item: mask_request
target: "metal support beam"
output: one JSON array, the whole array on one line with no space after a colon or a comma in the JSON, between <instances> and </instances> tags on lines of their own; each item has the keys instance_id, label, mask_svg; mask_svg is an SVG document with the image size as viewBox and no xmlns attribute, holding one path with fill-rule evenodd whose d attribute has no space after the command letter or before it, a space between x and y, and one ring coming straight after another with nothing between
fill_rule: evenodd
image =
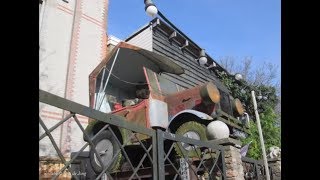
<instances>
[{"instance_id":1,"label":"metal support beam","mask_svg":"<svg viewBox=\"0 0 320 180\"><path fill-rule=\"evenodd\" d=\"M165 180L165 176L164 161L164 137L163 139L164 133L160 130L158 129L156 130L157 134L157 141L158 157L158 179L161 180Z\"/></svg>"},{"instance_id":2,"label":"metal support beam","mask_svg":"<svg viewBox=\"0 0 320 180\"><path fill-rule=\"evenodd\" d=\"M148 129L139 125L125 121L122 117L111 114L107 114L93 109L71 101L53 94L42 90L39 90L39 101L61 109L76 113L77 114L101 121L110 124L123 128L132 130L133 131L148 135L148 136L152 136L153 132L155 132L151 129Z\"/></svg>"},{"instance_id":3,"label":"metal support beam","mask_svg":"<svg viewBox=\"0 0 320 180\"><path fill-rule=\"evenodd\" d=\"M53 126L49 129L48 128L48 132L50 132L50 133L66 121L71 118L74 114L70 114L62 120L60 122ZM45 133L43 134L39 137L39 140L41 140L45 137L46 137L47 134Z\"/></svg>"},{"instance_id":4,"label":"metal support beam","mask_svg":"<svg viewBox=\"0 0 320 180\"><path fill-rule=\"evenodd\" d=\"M159 173L158 170L158 160L157 153L158 155L157 137L157 133L155 130L154 133L152 135L152 151L153 155L152 153L153 160L152 158L153 166L152 164L153 168L153 180L158 180Z\"/></svg>"}]
</instances>

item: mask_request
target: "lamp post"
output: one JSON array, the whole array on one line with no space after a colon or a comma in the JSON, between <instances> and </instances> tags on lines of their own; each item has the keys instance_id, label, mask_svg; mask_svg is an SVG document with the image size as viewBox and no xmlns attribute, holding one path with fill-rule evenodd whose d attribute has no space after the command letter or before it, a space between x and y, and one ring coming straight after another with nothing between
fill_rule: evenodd
<instances>
[{"instance_id":1,"label":"lamp post","mask_svg":"<svg viewBox=\"0 0 320 180\"><path fill-rule=\"evenodd\" d=\"M253 104L254 105L254 109L256 118L257 126L258 126L258 130L261 146L263 155L263 159L265 168L266 176L267 180L270 180L270 176L269 172L268 163L266 156L265 146L264 145L264 141L263 137L262 130L260 122L260 119L257 107L257 104L255 96L255 91L252 90L251 92Z\"/></svg>"},{"instance_id":2,"label":"lamp post","mask_svg":"<svg viewBox=\"0 0 320 180\"><path fill-rule=\"evenodd\" d=\"M266 154L264 142L262 131L260 120L259 114L258 111L257 104L255 96L255 91L253 90L251 90L251 94L254 107L255 117L256 115L256 121L258 129L258 130L260 141L261 146L262 150L264 165L265 166L266 178L268 180L270 180L270 176L269 172L268 163L266 156ZM235 79L239 81L243 78L241 74L237 73L236 75L235 73ZM260 96L259 94L259 97L261 100Z\"/></svg>"}]
</instances>

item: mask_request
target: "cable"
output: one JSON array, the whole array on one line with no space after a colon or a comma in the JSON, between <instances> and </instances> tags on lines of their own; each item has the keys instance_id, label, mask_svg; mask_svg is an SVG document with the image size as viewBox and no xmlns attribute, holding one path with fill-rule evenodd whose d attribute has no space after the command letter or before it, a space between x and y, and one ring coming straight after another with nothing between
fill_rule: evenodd
<instances>
[{"instance_id":1,"label":"cable","mask_svg":"<svg viewBox=\"0 0 320 180\"><path fill-rule=\"evenodd\" d=\"M112 73L110 74L120 81L128 84L135 85L147 85L147 83L135 83L124 80L120 78ZM105 69L109 72L111 71L109 69L105 67Z\"/></svg>"}]
</instances>

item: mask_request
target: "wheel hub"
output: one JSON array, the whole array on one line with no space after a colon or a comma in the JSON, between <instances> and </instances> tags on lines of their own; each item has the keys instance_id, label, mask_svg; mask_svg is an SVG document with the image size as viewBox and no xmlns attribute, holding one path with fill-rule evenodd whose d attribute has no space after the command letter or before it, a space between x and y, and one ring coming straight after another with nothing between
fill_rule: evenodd
<instances>
[{"instance_id":1,"label":"wheel hub","mask_svg":"<svg viewBox=\"0 0 320 180\"><path fill-rule=\"evenodd\" d=\"M113 157L113 145L111 141L107 139L102 139L104 140L99 141L96 146L96 150L99 154L104 165L106 165L111 162L111 161ZM101 168L101 165L95 153L94 155L94 159L98 166L99 165Z\"/></svg>"},{"instance_id":2,"label":"wheel hub","mask_svg":"<svg viewBox=\"0 0 320 180\"><path fill-rule=\"evenodd\" d=\"M189 131L185 133L184 132L183 136L189 138L193 139L200 140L200 135L196 132L192 131ZM188 151L192 150L192 147L188 144L182 142L181 144L184 149Z\"/></svg>"}]
</instances>

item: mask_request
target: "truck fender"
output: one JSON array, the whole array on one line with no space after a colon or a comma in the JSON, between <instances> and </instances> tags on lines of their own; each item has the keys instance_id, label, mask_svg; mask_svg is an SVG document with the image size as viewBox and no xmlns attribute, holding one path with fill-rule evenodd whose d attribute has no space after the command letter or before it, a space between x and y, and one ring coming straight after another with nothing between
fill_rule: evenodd
<instances>
[{"instance_id":1,"label":"truck fender","mask_svg":"<svg viewBox=\"0 0 320 180\"><path fill-rule=\"evenodd\" d=\"M173 124L175 124L177 119L179 119L178 117L182 115L192 115L196 116L200 119L207 120L213 120L213 118L207 114L199 111L188 109L189 110L184 110L178 113L171 118L170 117L169 126L168 125L169 129Z\"/></svg>"}]
</instances>

